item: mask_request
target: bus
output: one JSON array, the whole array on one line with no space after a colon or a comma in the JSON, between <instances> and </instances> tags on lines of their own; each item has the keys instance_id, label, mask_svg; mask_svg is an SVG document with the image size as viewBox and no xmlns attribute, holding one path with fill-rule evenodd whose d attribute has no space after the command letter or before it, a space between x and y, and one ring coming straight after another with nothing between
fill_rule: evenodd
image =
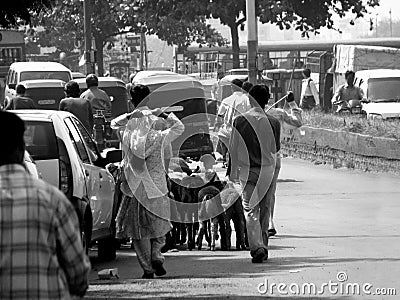
<instances>
[{"instance_id":1,"label":"bus","mask_svg":"<svg viewBox=\"0 0 400 300\"><path fill-rule=\"evenodd\" d=\"M9 69L10 65L14 62L25 61L26 59L25 47L24 36L24 32L16 30L10 30L0 29L0 103L3 103L4 97L5 79Z\"/></svg>"}]
</instances>

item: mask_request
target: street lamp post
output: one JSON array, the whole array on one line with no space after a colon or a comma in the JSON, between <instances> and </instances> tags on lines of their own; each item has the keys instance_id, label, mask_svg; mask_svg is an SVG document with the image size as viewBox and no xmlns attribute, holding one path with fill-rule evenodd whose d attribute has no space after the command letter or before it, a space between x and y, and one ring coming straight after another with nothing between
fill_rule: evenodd
<instances>
[{"instance_id":1,"label":"street lamp post","mask_svg":"<svg viewBox=\"0 0 400 300\"><path fill-rule=\"evenodd\" d=\"M249 81L253 84L257 84L257 70L256 61L258 44L257 29L257 20L255 12L255 0L246 0L246 17L248 26L247 55L247 63L249 74Z\"/></svg>"}]
</instances>

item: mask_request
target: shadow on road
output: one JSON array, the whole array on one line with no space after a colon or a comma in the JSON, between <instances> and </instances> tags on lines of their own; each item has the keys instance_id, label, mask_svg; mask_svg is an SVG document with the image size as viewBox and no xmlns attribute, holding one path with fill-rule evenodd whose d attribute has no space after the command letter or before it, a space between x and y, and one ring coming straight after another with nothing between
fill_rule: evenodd
<instances>
[{"instance_id":1,"label":"shadow on road","mask_svg":"<svg viewBox=\"0 0 400 300\"><path fill-rule=\"evenodd\" d=\"M148 299L150 298L156 300L174 299L185 300L204 300L208 299L219 300L227 299L231 300L244 299L242 300L261 299L267 299L271 300L278 299L282 299L282 297L275 297L264 295L239 296L233 295L217 295L213 294L193 295L192 296L184 295L180 296L175 293L171 293L168 297L168 293L162 292L159 293L154 291L152 292L141 292L135 291L133 294L131 290L119 290L117 291L113 291L112 295L109 291L96 291L95 295L89 291L85 299L121 299L125 300L132 299ZM301 297L290 297L290 299L297 299L320 300L322 297L312 296L307 298ZM352 299L351 297L342 297L323 297L324 300L328 300L343 299L345 300Z\"/></svg>"},{"instance_id":2,"label":"shadow on road","mask_svg":"<svg viewBox=\"0 0 400 300\"><path fill-rule=\"evenodd\" d=\"M281 239L320 239L345 238L343 239L350 238L372 238L376 239L377 237L378 236L374 235L324 235L318 236L300 235L278 235L274 238ZM399 238L400 236L400 235L380 235L378 237L385 238Z\"/></svg>"}]
</instances>

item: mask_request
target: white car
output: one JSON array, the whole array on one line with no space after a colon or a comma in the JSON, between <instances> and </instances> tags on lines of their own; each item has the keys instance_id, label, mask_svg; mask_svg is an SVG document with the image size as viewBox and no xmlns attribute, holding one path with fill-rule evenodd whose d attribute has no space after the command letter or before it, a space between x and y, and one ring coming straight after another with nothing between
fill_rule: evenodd
<instances>
[{"instance_id":1,"label":"white car","mask_svg":"<svg viewBox=\"0 0 400 300\"><path fill-rule=\"evenodd\" d=\"M367 115L367 117L378 117L383 119L394 118L400 118L400 70L388 69L376 69L374 70L369 70L357 71L355 77L355 85L360 87L363 90L365 99L362 100L368 103L363 103L362 109Z\"/></svg>"},{"instance_id":2,"label":"white car","mask_svg":"<svg viewBox=\"0 0 400 300\"><path fill-rule=\"evenodd\" d=\"M73 203L79 216L84 244L88 248L91 243L98 241L98 254L100 258L108 260L115 258L116 251L114 239L115 234L114 213L114 190L115 186L114 179L105 167L107 163L115 162L108 159L113 155L112 151L107 153L107 157L103 158L99 152L95 143L84 127L75 116L67 112L47 110L16 110L15 113L24 120L26 128L25 137L26 148L35 161L40 176L44 180L60 189Z\"/></svg>"},{"instance_id":3,"label":"white car","mask_svg":"<svg viewBox=\"0 0 400 300\"><path fill-rule=\"evenodd\" d=\"M45 80L49 79L60 80L64 82L64 84L72 79L72 74L70 69L59 63L55 62L13 62L10 67L6 77L5 95L5 99L3 104L4 108L8 103L10 99L16 96L16 86L24 81L35 80Z\"/></svg>"}]
</instances>

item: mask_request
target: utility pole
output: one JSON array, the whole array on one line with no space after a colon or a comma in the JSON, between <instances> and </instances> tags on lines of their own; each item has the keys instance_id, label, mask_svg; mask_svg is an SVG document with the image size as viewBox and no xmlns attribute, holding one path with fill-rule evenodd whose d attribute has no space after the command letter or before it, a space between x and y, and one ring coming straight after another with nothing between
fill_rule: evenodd
<instances>
[{"instance_id":1,"label":"utility pole","mask_svg":"<svg viewBox=\"0 0 400 300\"><path fill-rule=\"evenodd\" d=\"M91 60L92 43L91 24L91 17L90 0L83 0L84 4L84 27L85 49L85 60L86 72L87 74L91 73L95 73L94 67L94 63Z\"/></svg>"},{"instance_id":2,"label":"utility pole","mask_svg":"<svg viewBox=\"0 0 400 300\"><path fill-rule=\"evenodd\" d=\"M257 66L256 61L258 49L257 23L257 20L255 12L255 0L246 0L246 16L248 27L247 51L247 65L249 73L249 81L253 84L257 84Z\"/></svg>"},{"instance_id":3,"label":"utility pole","mask_svg":"<svg viewBox=\"0 0 400 300\"><path fill-rule=\"evenodd\" d=\"M392 26L392 11L390 8L389 12L390 18L390 36L393 37Z\"/></svg>"},{"instance_id":4,"label":"utility pole","mask_svg":"<svg viewBox=\"0 0 400 300\"><path fill-rule=\"evenodd\" d=\"M145 44L144 38L145 40L145 35L143 30L143 26L141 26L140 31L140 63L140 70L144 70L144 58Z\"/></svg>"},{"instance_id":5,"label":"utility pole","mask_svg":"<svg viewBox=\"0 0 400 300\"><path fill-rule=\"evenodd\" d=\"M378 36L378 14L376 14L375 23L376 21L376 32L375 33L377 39Z\"/></svg>"}]
</instances>

